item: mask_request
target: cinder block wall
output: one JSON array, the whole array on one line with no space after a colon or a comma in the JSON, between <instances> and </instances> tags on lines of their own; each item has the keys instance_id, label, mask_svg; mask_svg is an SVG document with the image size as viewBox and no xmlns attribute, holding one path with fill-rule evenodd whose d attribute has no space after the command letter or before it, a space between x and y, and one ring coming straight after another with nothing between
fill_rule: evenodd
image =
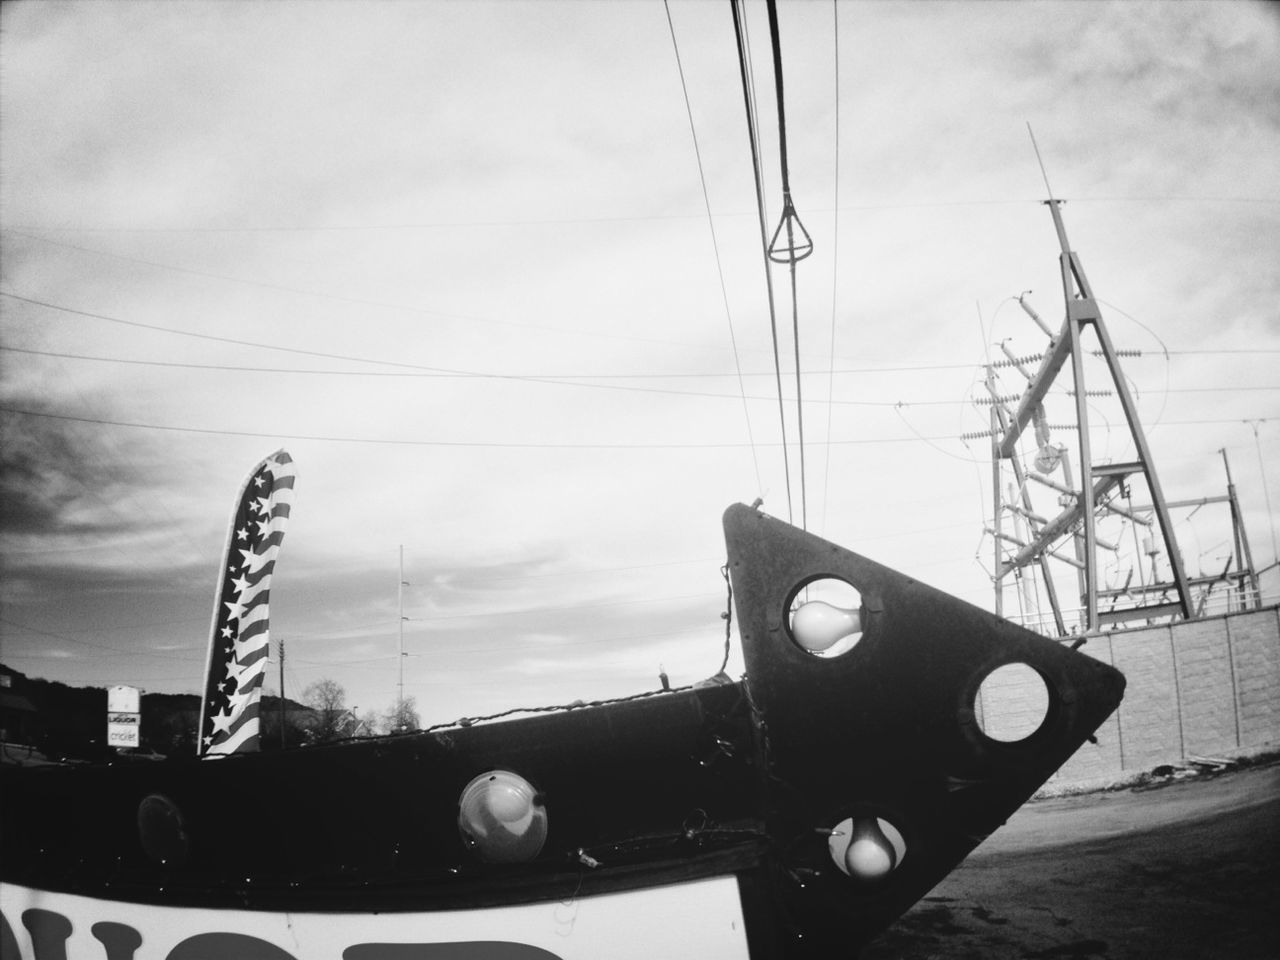
<instances>
[{"instance_id":1,"label":"cinder block wall","mask_svg":"<svg viewBox=\"0 0 1280 960\"><path fill-rule=\"evenodd\" d=\"M1245 746L1280 740L1280 667L1280 645L1277 641L1277 620L1259 614L1243 618L1232 618L1228 623L1233 650L1237 700L1239 708L1241 738ZM1280 608L1270 611L1272 618L1280 618Z\"/></svg>"},{"instance_id":2,"label":"cinder block wall","mask_svg":"<svg viewBox=\"0 0 1280 960\"><path fill-rule=\"evenodd\" d=\"M1119 709L1097 732L1098 744L1085 744L1051 780L1049 787L1061 787L1121 777L1191 757L1229 757L1280 743L1280 608L1271 608L1155 627L1123 630L1091 635L1079 650L1112 665L1125 674L1129 685ZM991 688L981 705L984 722L999 725L1001 714L1021 712L1037 693L1012 691Z\"/></svg>"}]
</instances>

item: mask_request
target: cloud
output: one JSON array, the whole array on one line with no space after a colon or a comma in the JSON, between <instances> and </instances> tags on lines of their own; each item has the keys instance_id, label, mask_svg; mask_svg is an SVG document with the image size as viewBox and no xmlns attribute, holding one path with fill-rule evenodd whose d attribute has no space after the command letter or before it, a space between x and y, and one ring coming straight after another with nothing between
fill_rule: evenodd
<instances>
[{"instance_id":1,"label":"cloud","mask_svg":"<svg viewBox=\"0 0 1280 960\"><path fill-rule=\"evenodd\" d=\"M673 678L700 679L720 662L722 508L761 495L773 515L789 515L771 338L735 49L726 11L713 4L674 5L683 89L662 5L647 4L29 4L7 7L0 190L6 290L70 310L0 300L4 346L197 366L151 366L1 352L4 403L33 411L152 426L126 427L10 415L6 420L5 595L35 629L89 639L101 628L153 655L127 668L182 685L190 669L158 647L191 647L197 675L228 509L249 465L283 445L299 464L297 499L273 588L272 631L291 645L287 686L338 673L356 702L388 703L398 684L398 547L405 546L406 683L454 716L479 705L590 696L593 676L612 694L650 687L662 662ZM1178 497L1218 483L1216 447L1254 458L1250 430L1179 421L1270 416L1275 396L1236 388L1274 384L1267 355L1163 355L1160 349L1273 348L1280 333L1277 227L1275 15L1259 4L842 4L838 90L830 4L786 4L781 8L793 190L817 250L797 268L811 527L979 603L991 603L991 581L973 555L991 499L987 449L953 439L989 423L970 403L995 342L1034 354L1044 339L1009 297L1025 289L1051 324L1062 315L1057 244L1024 123L1032 121L1071 232L1119 345L1146 351L1125 364ZM776 272L792 503L800 519L788 279ZM776 217L779 184L771 83L756 79L767 202ZM365 377L398 362L461 371L450 377ZM233 366L325 368L326 376L229 370ZM1250 518L1266 515L1259 482L1241 489ZM763 8L751 7L752 36L763 45ZM326 353L302 357L233 340ZM574 376L574 386L510 378ZM1004 369L1000 383L1017 393L1022 375ZM837 371L826 403L832 337Z\"/></svg>"},{"instance_id":2,"label":"cloud","mask_svg":"<svg viewBox=\"0 0 1280 960\"><path fill-rule=\"evenodd\" d=\"M110 499L122 489L141 487L147 483L147 471L127 455L123 457L90 425L40 417L40 413L50 405L39 398L18 396L10 400L15 406L33 408L34 416L11 414L5 416L3 441L0 448L0 534L43 534L83 536L116 533L140 524L114 510Z\"/></svg>"},{"instance_id":3,"label":"cloud","mask_svg":"<svg viewBox=\"0 0 1280 960\"><path fill-rule=\"evenodd\" d=\"M1157 160L1174 152L1194 155L1197 167L1206 165L1226 179L1224 193L1263 195L1274 191L1276 180L1264 155L1245 155L1235 148L1241 136L1260 136L1280 145L1280 83L1272 66L1280 52L1280 25L1267 4L1103 5L1099 4L1038 6L1053 15L1054 35L1025 30L1010 50L1029 95L1027 100L1058 104L1058 111L1030 118L1041 137L1052 177L1062 183L1064 171L1075 170L1075 194L1089 189L1079 175L1087 170L1093 183L1119 174L1134 193L1178 193L1207 171ZM1059 116L1088 117L1078 129L1063 129ZM1121 146L1132 137L1142 138L1149 149L1131 152ZM1061 35L1072 35L1072 43L1060 43Z\"/></svg>"}]
</instances>

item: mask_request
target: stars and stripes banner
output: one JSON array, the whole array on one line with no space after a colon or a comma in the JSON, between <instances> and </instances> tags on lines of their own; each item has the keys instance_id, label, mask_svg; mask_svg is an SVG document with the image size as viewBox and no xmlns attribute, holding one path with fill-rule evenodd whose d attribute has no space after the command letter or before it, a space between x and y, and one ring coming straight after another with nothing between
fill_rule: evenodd
<instances>
[{"instance_id":1,"label":"stars and stripes banner","mask_svg":"<svg viewBox=\"0 0 1280 960\"><path fill-rule=\"evenodd\" d=\"M291 457L282 449L260 462L251 472L238 495L219 574L206 671L197 752L201 757L259 750L259 701L269 653L269 587L292 504L295 472Z\"/></svg>"}]
</instances>

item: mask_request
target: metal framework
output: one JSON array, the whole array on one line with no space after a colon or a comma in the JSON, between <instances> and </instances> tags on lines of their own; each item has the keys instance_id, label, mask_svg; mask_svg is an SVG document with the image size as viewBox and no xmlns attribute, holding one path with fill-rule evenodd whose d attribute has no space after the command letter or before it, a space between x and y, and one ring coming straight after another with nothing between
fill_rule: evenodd
<instances>
[{"instance_id":1,"label":"metal framework","mask_svg":"<svg viewBox=\"0 0 1280 960\"><path fill-rule=\"evenodd\" d=\"M1174 536L1171 520L1134 402L1120 367L1120 362L1078 255L1070 248L1058 200L1046 200L1060 244L1060 264L1066 316L1055 337L1031 309L1026 310L1051 337L1050 346L1033 375L1027 371L1029 383L1014 412L1007 411L994 391L994 375L988 367L988 388L992 395L992 422L995 517L996 609L1001 613L1003 578L1030 564L1040 564L1059 634L1067 633L1046 558L1055 557L1077 567L1086 633L1097 630L1104 624L1166 616L1192 618L1191 587ZM1099 590L1096 519L1099 510L1119 513L1136 522L1152 526L1152 520L1110 502L1110 495L1130 477L1144 477L1153 502L1149 508L1164 544L1172 575L1170 582L1151 585L1136 593L1144 599L1134 605L1099 611L1099 597L1113 592ZM1029 425L1043 423L1042 402L1068 360L1072 370L1080 462L1077 484L1068 459L1062 458L1063 483L1024 470L1015 455L1018 440ZM1086 328L1092 328L1126 419L1137 459L1119 463L1094 463L1090 447L1088 399L1082 339ZM1034 514L1026 488L1028 478L1059 490L1063 511L1051 520ZM1021 496L1006 502L1001 488L1000 460L1010 460ZM1028 539L1011 536L1002 529L1002 516L1010 511L1028 526ZM1058 552L1059 541L1071 534L1075 555L1068 556ZM1019 548L1012 558L1006 558L1004 544L1011 541Z\"/></svg>"}]
</instances>

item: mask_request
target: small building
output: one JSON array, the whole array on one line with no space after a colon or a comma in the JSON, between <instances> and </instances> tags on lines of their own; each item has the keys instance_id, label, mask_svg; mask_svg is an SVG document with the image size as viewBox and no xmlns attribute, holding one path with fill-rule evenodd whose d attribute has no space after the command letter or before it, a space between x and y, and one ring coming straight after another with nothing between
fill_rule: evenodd
<instances>
[{"instance_id":1,"label":"small building","mask_svg":"<svg viewBox=\"0 0 1280 960\"><path fill-rule=\"evenodd\" d=\"M20 681L24 677L6 667L0 666L0 742L15 744L31 745L37 737L37 710L34 704L26 697L15 691L15 678Z\"/></svg>"}]
</instances>

